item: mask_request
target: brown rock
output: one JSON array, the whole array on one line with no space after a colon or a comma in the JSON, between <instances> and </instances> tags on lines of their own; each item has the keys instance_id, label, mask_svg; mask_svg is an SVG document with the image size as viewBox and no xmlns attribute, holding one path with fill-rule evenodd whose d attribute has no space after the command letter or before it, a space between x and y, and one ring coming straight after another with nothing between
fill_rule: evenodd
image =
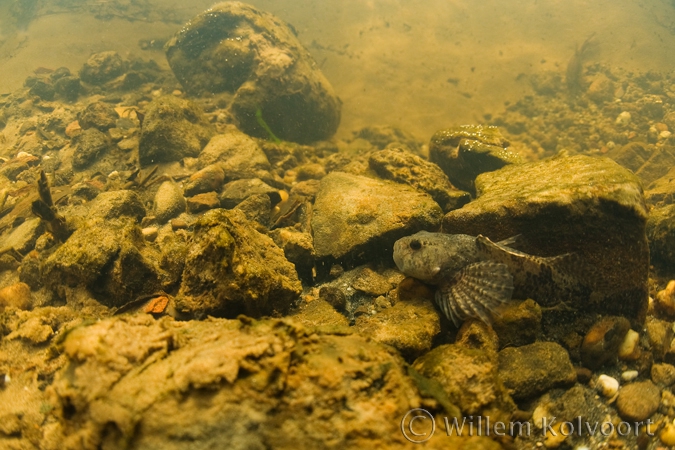
<instances>
[{"instance_id":1,"label":"brown rock","mask_svg":"<svg viewBox=\"0 0 675 450\"><path fill-rule=\"evenodd\" d=\"M670 386L675 383L675 366L670 364L662 363L652 364L651 373L651 378L654 383L660 387L664 388Z\"/></svg>"},{"instance_id":2,"label":"brown rock","mask_svg":"<svg viewBox=\"0 0 675 450\"><path fill-rule=\"evenodd\" d=\"M576 381L577 375L572 365L566 350L558 344L551 342L539 342L525 346L505 348L499 352L499 369L500 377L504 384L511 392L514 399L526 399L540 394L552 388L571 384Z\"/></svg>"},{"instance_id":3,"label":"brown rock","mask_svg":"<svg viewBox=\"0 0 675 450\"><path fill-rule=\"evenodd\" d=\"M440 319L438 313L431 302L421 299L414 301L399 301L394 306L386 308L374 315L362 315L356 319L355 328L360 334L382 344L390 345L398 350L406 359L411 360L429 351L432 345L433 340L440 331Z\"/></svg>"},{"instance_id":4,"label":"brown rock","mask_svg":"<svg viewBox=\"0 0 675 450\"><path fill-rule=\"evenodd\" d=\"M630 327L630 323L626 318L620 317L604 317L593 325L585 336L580 349L581 358L584 365L592 369L596 369L607 363L615 361L618 355L619 348L623 342L626 334Z\"/></svg>"},{"instance_id":5,"label":"brown rock","mask_svg":"<svg viewBox=\"0 0 675 450\"><path fill-rule=\"evenodd\" d=\"M493 328L497 334L502 347L509 346L513 346L517 347L533 343L541 333L541 326L542 312L540 306L533 300L529 299L524 301L512 301L502 310L495 317Z\"/></svg>"},{"instance_id":6,"label":"brown rock","mask_svg":"<svg viewBox=\"0 0 675 450\"><path fill-rule=\"evenodd\" d=\"M187 198L187 207L189 212L194 214L211 209L219 208L220 204L217 192L208 192L195 195L192 197Z\"/></svg>"},{"instance_id":7,"label":"brown rock","mask_svg":"<svg viewBox=\"0 0 675 450\"><path fill-rule=\"evenodd\" d=\"M649 380L641 382L637 382L629 384L620 389L616 404L619 414L624 420L635 421L644 421L653 415L658 409L661 398L660 389Z\"/></svg>"}]
</instances>

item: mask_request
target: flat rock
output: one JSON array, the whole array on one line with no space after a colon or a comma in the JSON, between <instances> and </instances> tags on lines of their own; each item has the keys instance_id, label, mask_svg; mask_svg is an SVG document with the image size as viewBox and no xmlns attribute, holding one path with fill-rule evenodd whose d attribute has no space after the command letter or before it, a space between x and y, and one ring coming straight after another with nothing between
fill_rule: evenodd
<instances>
[{"instance_id":1,"label":"flat rock","mask_svg":"<svg viewBox=\"0 0 675 450\"><path fill-rule=\"evenodd\" d=\"M552 342L539 342L520 347L507 347L499 352L499 370L500 378L504 384L511 392L512 397L517 400L530 398L541 394L552 388L573 384L576 380L576 373L566 350L561 346Z\"/></svg>"},{"instance_id":2,"label":"flat rock","mask_svg":"<svg viewBox=\"0 0 675 450\"><path fill-rule=\"evenodd\" d=\"M293 264L286 259L281 249L269 237L259 233L240 211L234 210L213 209L205 213L195 224L195 231L188 249L180 287L176 302L179 313L191 317L203 317L207 315L234 317L243 313L254 317L287 313L292 303L300 294L302 287Z\"/></svg>"},{"instance_id":3,"label":"flat rock","mask_svg":"<svg viewBox=\"0 0 675 450\"><path fill-rule=\"evenodd\" d=\"M390 148L373 153L369 158L369 165L380 177L408 185L427 193L443 208L444 212L459 208L468 202L471 198L469 193L455 188L442 170L437 165L425 160L419 156L399 148Z\"/></svg>"},{"instance_id":4,"label":"flat rock","mask_svg":"<svg viewBox=\"0 0 675 450\"><path fill-rule=\"evenodd\" d=\"M321 186L315 200L312 227L314 234L314 242L317 258L348 259L355 261L367 259L372 260L376 255L386 256L383 252L386 248L390 259L393 242L399 238L424 229L433 230L438 227L443 211L429 195L400 184L341 172L332 172L321 180Z\"/></svg>"},{"instance_id":5,"label":"flat rock","mask_svg":"<svg viewBox=\"0 0 675 450\"><path fill-rule=\"evenodd\" d=\"M390 308L386 308L372 316L367 315L359 316L356 320L355 328L358 333L377 342L395 347L407 360L412 360L430 351L434 337L440 333L440 318L432 302L422 299L406 301L400 301Z\"/></svg>"},{"instance_id":6,"label":"flat rock","mask_svg":"<svg viewBox=\"0 0 675 450\"><path fill-rule=\"evenodd\" d=\"M222 92L234 93L230 109L243 131L256 137L279 139L302 143L308 143L329 138L335 133L340 122L341 102L307 50L303 48L292 29L283 21L270 14L240 2L226 2L218 4L191 20L166 44L166 56L172 70L187 92L193 95L211 95Z\"/></svg>"},{"instance_id":7,"label":"flat rock","mask_svg":"<svg viewBox=\"0 0 675 450\"><path fill-rule=\"evenodd\" d=\"M229 209L233 208L247 198L253 195L264 194L272 194L278 192L278 191L261 180L256 178L251 179L243 179L231 181L224 186L219 197L223 207Z\"/></svg>"},{"instance_id":8,"label":"flat rock","mask_svg":"<svg viewBox=\"0 0 675 450\"><path fill-rule=\"evenodd\" d=\"M633 318L640 317L646 310L648 295L647 282L649 263L649 251L645 232L647 213L639 179L629 171L607 158L580 156L560 157L532 163L507 166L497 171L482 174L476 179L477 199L457 210L449 212L444 218L443 229L446 233L482 234L495 241L517 236L517 249L532 255L555 256L571 253L574 259L573 278L580 288L580 293L570 300L570 306ZM551 299L534 298L543 304Z\"/></svg>"},{"instance_id":9,"label":"flat rock","mask_svg":"<svg viewBox=\"0 0 675 450\"><path fill-rule=\"evenodd\" d=\"M218 165L224 172L225 182L245 178L264 178L269 176L270 164L265 154L253 139L237 130L232 130L226 133L213 136L199 155L198 159L200 167L206 167L210 165Z\"/></svg>"},{"instance_id":10,"label":"flat rock","mask_svg":"<svg viewBox=\"0 0 675 450\"><path fill-rule=\"evenodd\" d=\"M163 96L154 100L147 105L139 143L139 157L141 165L148 165L161 162L178 161L186 157L197 157L214 133L212 126L199 107L191 101L171 96Z\"/></svg>"},{"instance_id":11,"label":"flat rock","mask_svg":"<svg viewBox=\"0 0 675 450\"><path fill-rule=\"evenodd\" d=\"M22 254L26 254L33 249L38 238L45 230L45 224L40 218L33 218L24 221L22 224L17 227L6 237L4 239L0 245L0 248L4 249L12 248Z\"/></svg>"}]
</instances>

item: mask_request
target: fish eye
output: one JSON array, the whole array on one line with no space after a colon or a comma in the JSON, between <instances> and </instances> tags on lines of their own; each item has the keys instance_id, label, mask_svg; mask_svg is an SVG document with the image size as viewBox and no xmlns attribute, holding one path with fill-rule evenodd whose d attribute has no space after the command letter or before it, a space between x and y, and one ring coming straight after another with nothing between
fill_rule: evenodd
<instances>
[{"instance_id":1,"label":"fish eye","mask_svg":"<svg viewBox=\"0 0 675 450\"><path fill-rule=\"evenodd\" d=\"M409 247L413 250L417 250L421 249L422 246L419 240L412 240L409 245Z\"/></svg>"}]
</instances>

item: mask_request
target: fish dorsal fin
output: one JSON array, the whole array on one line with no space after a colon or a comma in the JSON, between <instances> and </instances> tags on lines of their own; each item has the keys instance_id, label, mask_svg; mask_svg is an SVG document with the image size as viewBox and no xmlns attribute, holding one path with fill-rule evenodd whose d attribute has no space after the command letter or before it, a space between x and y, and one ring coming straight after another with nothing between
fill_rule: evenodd
<instances>
[{"instance_id":1,"label":"fish dorsal fin","mask_svg":"<svg viewBox=\"0 0 675 450\"><path fill-rule=\"evenodd\" d=\"M442 311L456 326L460 325L462 320L468 317L478 318L487 324L491 324L491 316L499 305L510 300L514 289L512 276L505 264L488 261L483 261L468 265L461 270L448 282L440 285L436 293L436 301Z\"/></svg>"}]
</instances>

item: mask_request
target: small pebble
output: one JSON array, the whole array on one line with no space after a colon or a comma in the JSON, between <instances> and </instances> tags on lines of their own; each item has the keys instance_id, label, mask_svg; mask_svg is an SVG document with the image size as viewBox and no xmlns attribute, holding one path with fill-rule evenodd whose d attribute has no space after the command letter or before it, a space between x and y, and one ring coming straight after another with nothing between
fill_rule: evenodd
<instances>
[{"instance_id":1,"label":"small pebble","mask_svg":"<svg viewBox=\"0 0 675 450\"><path fill-rule=\"evenodd\" d=\"M639 344L640 334L630 328L627 333L622 343L619 348L618 353L619 358L623 360L634 360L640 357Z\"/></svg>"},{"instance_id":2,"label":"small pebble","mask_svg":"<svg viewBox=\"0 0 675 450\"><path fill-rule=\"evenodd\" d=\"M639 373L637 370L627 370L629 371L624 371L621 375L622 382L623 381L629 382L634 380L638 377Z\"/></svg>"},{"instance_id":3,"label":"small pebble","mask_svg":"<svg viewBox=\"0 0 675 450\"><path fill-rule=\"evenodd\" d=\"M603 374L598 377L596 384L596 389L605 397L610 398L614 396L618 392L619 388L619 382L614 378L604 374Z\"/></svg>"},{"instance_id":4,"label":"small pebble","mask_svg":"<svg viewBox=\"0 0 675 450\"><path fill-rule=\"evenodd\" d=\"M143 237L148 241L153 241L157 238L158 234L158 228L156 227L146 227L141 230L142 232Z\"/></svg>"},{"instance_id":5,"label":"small pebble","mask_svg":"<svg viewBox=\"0 0 675 450\"><path fill-rule=\"evenodd\" d=\"M615 122L616 124L617 125L624 126L629 124L631 120L631 114L626 111L622 111L618 116Z\"/></svg>"},{"instance_id":6,"label":"small pebble","mask_svg":"<svg viewBox=\"0 0 675 450\"><path fill-rule=\"evenodd\" d=\"M675 446L675 425L672 423L667 423L659 435L659 437L662 443L670 447Z\"/></svg>"},{"instance_id":7,"label":"small pebble","mask_svg":"<svg viewBox=\"0 0 675 450\"><path fill-rule=\"evenodd\" d=\"M671 132L666 130L659 133L658 137L663 140L667 139L671 136Z\"/></svg>"},{"instance_id":8,"label":"small pebble","mask_svg":"<svg viewBox=\"0 0 675 450\"><path fill-rule=\"evenodd\" d=\"M655 305L657 309L666 314L670 316L675 316L675 280L670 280L665 288L657 293L654 299Z\"/></svg>"},{"instance_id":9,"label":"small pebble","mask_svg":"<svg viewBox=\"0 0 675 450\"><path fill-rule=\"evenodd\" d=\"M30 288L26 283L18 282L0 289L0 310L7 306L11 306L18 309L25 310L29 309L31 305L31 293Z\"/></svg>"}]
</instances>

